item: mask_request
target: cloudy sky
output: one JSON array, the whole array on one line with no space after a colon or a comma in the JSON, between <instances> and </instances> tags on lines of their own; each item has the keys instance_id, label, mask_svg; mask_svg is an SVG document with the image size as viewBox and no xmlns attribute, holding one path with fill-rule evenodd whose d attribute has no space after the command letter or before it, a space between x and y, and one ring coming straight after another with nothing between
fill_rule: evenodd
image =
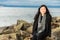
<instances>
[{"instance_id":1,"label":"cloudy sky","mask_svg":"<svg viewBox=\"0 0 60 40\"><path fill-rule=\"evenodd\" d=\"M33 7L38 7L42 4L45 4L49 7L58 7L56 8L60 7L60 0L0 0L0 6L11 6L20 7L21 6L26 7L24 6L28 7L33 6L31 7L35 6Z\"/></svg>"}]
</instances>

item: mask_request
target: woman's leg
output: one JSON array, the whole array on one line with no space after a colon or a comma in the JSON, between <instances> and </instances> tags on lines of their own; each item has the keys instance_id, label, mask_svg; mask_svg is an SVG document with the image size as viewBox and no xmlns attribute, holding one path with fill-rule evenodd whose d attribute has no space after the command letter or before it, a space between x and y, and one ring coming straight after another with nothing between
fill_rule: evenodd
<instances>
[{"instance_id":1,"label":"woman's leg","mask_svg":"<svg viewBox=\"0 0 60 40\"><path fill-rule=\"evenodd\" d=\"M46 40L46 36L45 38L42 34L42 37L41 35L37 37L37 40Z\"/></svg>"},{"instance_id":2,"label":"woman's leg","mask_svg":"<svg viewBox=\"0 0 60 40\"><path fill-rule=\"evenodd\" d=\"M39 40L46 40L46 38L38 38L40 39L36 39Z\"/></svg>"},{"instance_id":3,"label":"woman's leg","mask_svg":"<svg viewBox=\"0 0 60 40\"><path fill-rule=\"evenodd\" d=\"M33 36L32 39L33 40L37 40L37 36Z\"/></svg>"}]
</instances>

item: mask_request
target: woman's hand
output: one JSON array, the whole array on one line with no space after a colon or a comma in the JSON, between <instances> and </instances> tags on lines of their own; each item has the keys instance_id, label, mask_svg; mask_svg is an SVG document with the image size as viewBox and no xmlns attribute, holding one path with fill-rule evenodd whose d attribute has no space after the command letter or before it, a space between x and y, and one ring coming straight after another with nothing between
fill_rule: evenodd
<instances>
[{"instance_id":1,"label":"woman's hand","mask_svg":"<svg viewBox=\"0 0 60 40\"><path fill-rule=\"evenodd\" d=\"M30 38L34 37L32 36L34 35L30 34Z\"/></svg>"}]
</instances>

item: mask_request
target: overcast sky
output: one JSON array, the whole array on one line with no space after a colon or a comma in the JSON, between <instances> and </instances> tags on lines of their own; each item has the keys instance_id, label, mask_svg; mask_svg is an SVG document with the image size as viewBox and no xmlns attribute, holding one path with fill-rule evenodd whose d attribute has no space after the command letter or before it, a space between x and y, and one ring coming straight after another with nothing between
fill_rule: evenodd
<instances>
[{"instance_id":1,"label":"overcast sky","mask_svg":"<svg viewBox=\"0 0 60 40\"><path fill-rule=\"evenodd\" d=\"M56 7L57 5L57 8L60 7L60 0L0 0L0 6L18 6L16 7L21 6L38 6L38 7L43 4L47 4L45 5L49 6L53 7L51 6Z\"/></svg>"}]
</instances>

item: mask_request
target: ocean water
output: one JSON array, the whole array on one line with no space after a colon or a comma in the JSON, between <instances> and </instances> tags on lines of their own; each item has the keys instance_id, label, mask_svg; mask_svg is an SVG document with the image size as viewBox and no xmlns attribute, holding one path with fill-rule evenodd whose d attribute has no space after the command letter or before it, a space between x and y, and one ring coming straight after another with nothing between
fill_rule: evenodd
<instances>
[{"instance_id":1,"label":"ocean water","mask_svg":"<svg viewBox=\"0 0 60 40\"><path fill-rule=\"evenodd\" d=\"M10 25L18 23L17 22L17 20L24 20L30 23L34 21L34 17L37 12L38 8L22 8L18 7L20 8L16 7L0 7L0 27L6 26L10 26ZM52 16L55 17L60 16L60 8L49 8L49 10Z\"/></svg>"}]
</instances>

